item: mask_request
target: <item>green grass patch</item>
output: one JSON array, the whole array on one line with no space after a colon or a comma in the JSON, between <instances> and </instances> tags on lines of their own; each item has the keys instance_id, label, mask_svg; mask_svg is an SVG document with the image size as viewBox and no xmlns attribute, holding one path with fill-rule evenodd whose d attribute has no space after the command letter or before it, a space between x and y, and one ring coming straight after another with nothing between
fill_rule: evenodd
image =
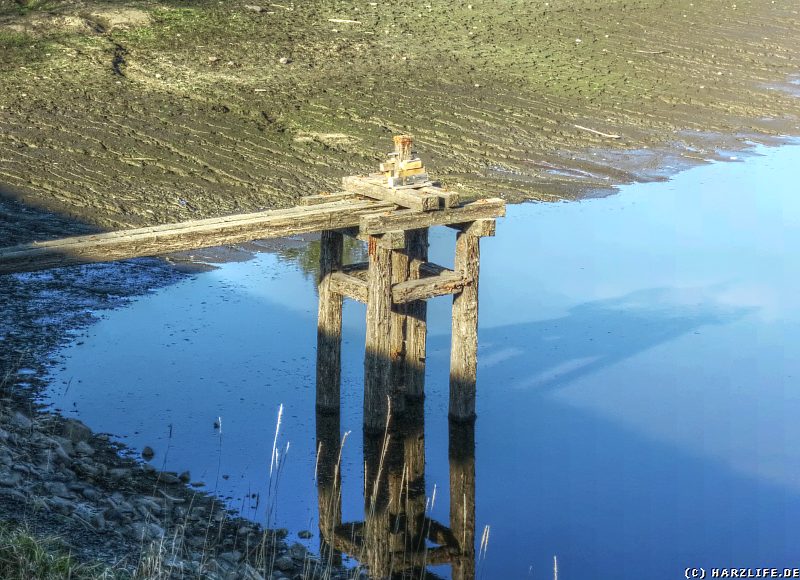
<instances>
[{"instance_id":1,"label":"green grass patch","mask_svg":"<svg viewBox=\"0 0 800 580\"><path fill-rule=\"evenodd\" d=\"M61 542L56 539L36 539L25 530L0 522L0 578L7 580L62 580L66 578L74 580L96 580L114 577L103 565L87 565L76 562L68 553Z\"/></svg>"}]
</instances>

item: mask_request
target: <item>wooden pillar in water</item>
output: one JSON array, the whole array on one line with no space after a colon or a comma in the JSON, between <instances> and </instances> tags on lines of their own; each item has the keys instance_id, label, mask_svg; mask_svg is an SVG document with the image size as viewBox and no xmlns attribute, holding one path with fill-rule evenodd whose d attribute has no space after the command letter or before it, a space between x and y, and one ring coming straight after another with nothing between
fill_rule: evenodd
<instances>
[{"instance_id":1,"label":"wooden pillar in water","mask_svg":"<svg viewBox=\"0 0 800 580\"><path fill-rule=\"evenodd\" d=\"M341 362L341 337L343 297L331 290L330 279L331 273L340 269L342 264L343 242L343 234L332 231L323 231L321 235L320 248L320 273L318 315L316 404L318 409L338 412L340 400Z\"/></svg>"},{"instance_id":2,"label":"wooden pillar in water","mask_svg":"<svg viewBox=\"0 0 800 580\"><path fill-rule=\"evenodd\" d=\"M406 395L412 398L420 398L424 396L427 322L427 302L423 300L417 300L406 304L406 381ZM428 228L408 230L406 234L406 245L409 258L409 279L417 279L421 278L420 265L428 261Z\"/></svg>"},{"instance_id":3,"label":"wooden pillar in water","mask_svg":"<svg viewBox=\"0 0 800 580\"><path fill-rule=\"evenodd\" d=\"M381 432L386 424L390 391L392 367L391 349L392 343L391 327L392 307L392 249L383 246L379 237L370 235L368 243L369 259L367 281L366 346L364 378L364 425L366 429L375 432Z\"/></svg>"},{"instance_id":4,"label":"wooden pillar in water","mask_svg":"<svg viewBox=\"0 0 800 580\"><path fill-rule=\"evenodd\" d=\"M449 414L451 418L459 420L469 420L475 417L475 406L477 363L478 299L478 285L480 252L479 247L480 237L473 234L467 228L457 234L455 254L455 271L467 276L471 281L462 291L454 295L452 313L452 326L450 380L450 395Z\"/></svg>"},{"instance_id":5,"label":"wooden pillar in water","mask_svg":"<svg viewBox=\"0 0 800 580\"><path fill-rule=\"evenodd\" d=\"M452 580L474 580L476 567L475 556L475 458L474 421L458 421L450 420L449 427L450 498L450 529L458 544L458 554L452 564Z\"/></svg>"},{"instance_id":6,"label":"wooden pillar in water","mask_svg":"<svg viewBox=\"0 0 800 580\"><path fill-rule=\"evenodd\" d=\"M390 340L391 374L390 397L393 413L403 412L405 408L405 397L407 374L405 366L406 352L407 304L392 304L390 319ZM391 251L391 274L392 284L403 282L408 279L409 267L409 256L405 251ZM397 232L404 236L404 232Z\"/></svg>"}]
</instances>

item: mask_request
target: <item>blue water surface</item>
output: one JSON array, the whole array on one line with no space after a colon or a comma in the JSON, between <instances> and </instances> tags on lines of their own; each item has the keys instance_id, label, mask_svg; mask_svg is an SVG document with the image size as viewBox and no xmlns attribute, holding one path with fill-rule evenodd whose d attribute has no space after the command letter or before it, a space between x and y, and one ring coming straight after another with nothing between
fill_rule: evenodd
<instances>
[{"instance_id":1,"label":"blue water surface","mask_svg":"<svg viewBox=\"0 0 800 580\"><path fill-rule=\"evenodd\" d=\"M627 185L615 196L579 202L511 205L494 238L483 239L480 299L480 341L476 436L477 538L489 526L489 546L477 567L481 578L552 578L553 556L558 558L559 578L681 578L687 566L800 567L800 258L800 198L797 188L800 145L757 149L743 161L700 166L676 175L668 182ZM275 254L261 254L247 262L226 264L111 312L63 352L64 367L54 372L51 403L98 430L117 434L133 447L153 446L157 465L182 472L226 497L247 516L272 524L317 532L314 417L316 303L314 276ZM450 337L449 298L430 301L426 412L427 487L438 491L432 514L443 522L448 518L447 389ZM361 416L365 308L349 302L345 308L342 429L351 431L344 448L344 520L362 519L363 466ZM452 265L453 233L443 227L433 231L432 260ZM279 405L284 405L277 445L284 462L274 490L266 491Z\"/></svg>"}]
</instances>

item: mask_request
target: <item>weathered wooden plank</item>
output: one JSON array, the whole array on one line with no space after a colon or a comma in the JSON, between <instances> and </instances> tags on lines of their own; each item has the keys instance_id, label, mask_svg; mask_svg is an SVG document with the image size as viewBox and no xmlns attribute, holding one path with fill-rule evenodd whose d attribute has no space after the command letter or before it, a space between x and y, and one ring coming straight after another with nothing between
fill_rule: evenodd
<instances>
[{"instance_id":1,"label":"weathered wooden plank","mask_svg":"<svg viewBox=\"0 0 800 580\"><path fill-rule=\"evenodd\" d=\"M421 193L419 189L396 189L390 188L380 180L374 178L361 176L347 176L342 179L342 187L346 190L375 199L394 203L403 207L425 212L436 210L440 208L440 201L438 196L430 193Z\"/></svg>"},{"instance_id":2,"label":"weathered wooden plank","mask_svg":"<svg viewBox=\"0 0 800 580\"><path fill-rule=\"evenodd\" d=\"M356 276L350 275L344 272L334 272L330 278L330 287L332 291L340 295L357 301L366 304L368 296L367 283L365 279L360 279Z\"/></svg>"},{"instance_id":3,"label":"weathered wooden plank","mask_svg":"<svg viewBox=\"0 0 800 580\"><path fill-rule=\"evenodd\" d=\"M302 197L298 200L298 204L302 206L309 206L340 201L358 199L357 195L351 192L344 192L328 193L324 193Z\"/></svg>"},{"instance_id":4,"label":"weathered wooden plank","mask_svg":"<svg viewBox=\"0 0 800 580\"><path fill-rule=\"evenodd\" d=\"M366 344L364 381L365 385L364 398L364 426L367 431L379 432L384 428L388 413L388 399L391 381L391 335L390 331L392 298L391 290L392 276L392 250L379 246L376 239L369 242L369 266L367 284Z\"/></svg>"},{"instance_id":5,"label":"weathered wooden plank","mask_svg":"<svg viewBox=\"0 0 800 580\"><path fill-rule=\"evenodd\" d=\"M444 273L437 276L427 277L396 284L392 288L392 295L395 304L402 304L417 300L425 300L433 297L456 293L462 291L464 287L472 283L471 279L457 273Z\"/></svg>"},{"instance_id":6,"label":"weathered wooden plank","mask_svg":"<svg viewBox=\"0 0 800 580\"><path fill-rule=\"evenodd\" d=\"M473 418L475 414L477 359L478 304L479 248L480 237L458 232L456 241L455 262L455 273L471 280L470 284L465 285L460 292L454 295L452 313L452 330L450 380L450 400L449 413L451 417L460 420L468 420Z\"/></svg>"},{"instance_id":7,"label":"weathered wooden plank","mask_svg":"<svg viewBox=\"0 0 800 580\"><path fill-rule=\"evenodd\" d=\"M457 207L460 203L460 194L457 192L447 191L440 187L432 186L427 186L420 189L424 192L434 194L438 197L443 200L442 206L445 208L452 208Z\"/></svg>"},{"instance_id":8,"label":"weathered wooden plank","mask_svg":"<svg viewBox=\"0 0 800 580\"><path fill-rule=\"evenodd\" d=\"M340 401L341 361L341 339L343 296L331 288L331 275L341 268L343 249L343 235L336 232L327 230L322 232L320 244L320 281L319 285L316 381L316 404L318 409L331 410L339 410Z\"/></svg>"},{"instance_id":9,"label":"weathered wooden plank","mask_svg":"<svg viewBox=\"0 0 800 580\"><path fill-rule=\"evenodd\" d=\"M477 221L458 224L451 224L447 226L473 236L482 237L493 237L496 233L496 220L492 219L482 219Z\"/></svg>"},{"instance_id":10,"label":"weathered wooden plank","mask_svg":"<svg viewBox=\"0 0 800 580\"><path fill-rule=\"evenodd\" d=\"M444 225L505 216L505 203L502 199L491 198L466 204L459 207L430 212L421 212L410 210L399 210L391 213L385 212L366 215L361 219L360 228L362 233L373 235L383 233L387 231L415 229L437 225Z\"/></svg>"},{"instance_id":11,"label":"weathered wooden plank","mask_svg":"<svg viewBox=\"0 0 800 580\"><path fill-rule=\"evenodd\" d=\"M0 249L0 274L38 270L84 263L120 260L138 257L162 255L172 252L246 242L255 239L279 237L354 226L359 224L361 217L377 211L393 210L394 205L369 200L336 202L307 207L299 207L208 219L107 233L34 243Z\"/></svg>"},{"instance_id":12,"label":"weathered wooden plank","mask_svg":"<svg viewBox=\"0 0 800 580\"><path fill-rule=\"evenodd\" d=\"M406 324L406 357L407 369L406 392L409 397L420 398L424 396L427 324L427 303L423 300L409 302L406 306L407 317ZM424 275L423 266L427 265L428 253L428 228L407 231L407 252L409 256L409 280L417 280Z\"/></svg>"},{"instance_id":13,"label":"weathered wooden plank","mask_svg":"<svg viewBox=\"0 0 800 580\"><path fill-rule=\"evenodd\" d=\"M393 412L398 413L405 411L405 369L404 365L405 357L406 323L406 309L404 304L400 304L394 300L393 293L395 286L408 280L409 270L409 258L406 253L396 250L391 252L392 266L392 298L390 322L390 329L391 383L391 398ZM380 237L381 242L393 232L389 232ZM399 232L402 236L405 246L405 232Z\"/></svg>"}]
</instances>

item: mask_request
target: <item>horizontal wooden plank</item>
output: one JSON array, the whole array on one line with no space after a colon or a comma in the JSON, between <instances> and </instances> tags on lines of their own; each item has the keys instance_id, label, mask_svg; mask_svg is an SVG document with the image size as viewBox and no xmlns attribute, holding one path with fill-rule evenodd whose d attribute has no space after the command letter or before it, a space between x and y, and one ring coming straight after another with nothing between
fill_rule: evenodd
<instances>
[{"instance_id":1,"label":"horizontal wooden plank","mask_svg":"<svg viewBox=\"0 0 800 580\"><path fill-rule=\"evenodd\" d=\"M299 205L304 206L308 206L339 201L355 199L359 196L351 192L337 192L335 193L324 193L302 197L298 201Z\"/></svg>"},{"instance_id":2,"label":"horizontal wooden plank","mask_svg":"<svg viewBox=\"0 0 800 580\"><path fill-rule=\"evenodd\" d=\"M361 232L367 234L378 234L388 231L413 229L438 225L445 225L505 216L505 202L498 198L490 198L462 205L456 208L445 209L433 212L422 212L410 210L400 210L393 212L386 212L365 216L361 219L360 226Z\"/></svg>"},{"instance_id":3,"label":"horizontal wooden plank","mask_svg":"<svg viewBox=\"0 0 800 580\"><path fill-rule=\"evenodd\" d=\"M496 233L496 220L492 219L482 219L471 222L456 224L451 224L447 226L456 229L464 233L478 237L493 237Z\"/></svg>"},{"instance_id":4,"label":"horizontal wooden plank","mask_svg":"<svg viewBox=\"0 0 800 580\"><path fill-rule=\"evenodd\" d=\"M396 205L370 200L342 201L305 207L305 206L200 220L41 242L0 249L0 274L30 271L85 263L120 260L146 256L155 256L180 251L246 242L256 239L282 237L324 230L352 227L360 223L360 218L371 213L393 210Z\"/></svg>"},{"instance_id":5,"label":"horizontal wooden plank","mask_svg":"<svg viewBox=\"0 0 800 580\"><path fill-rule=\"evenodd\" d=\"M401 304L417 300L425 300L433 297L451 294L459 292L466 286L472 282L472 280L461 275L451 272L446 272L437 276L427 277L415 280L411 280L393 285L392 290L392 299L395 304Z\"/></svg>"},{"instance_id":6,"label":"horizontal wooden plank","mask_svg":"<svg viewBox=\"0 0 800 580\"><path fill-rule=\"evenodd\" d=\"M430 193L420 193L419 190L411 189L396 190L388 187L380 180L375 178L358 176L350 176L342 178L342 186L346 190L375 199L394 203L403 207L424 212L440 209L440 201L437 195Z\"/></svg>"},{"instance_id":7,"label":"horizontal wooden plank","mask_svg":"<svg viewBox=\"0 0 800 580\"><path fill-rule=\"evenodd\" d=\"M340 271L331 274L330 281L330 289L334 292L343 296L363 303L367 302L368 291L366 278L362 279L358 277Z\"/></svg>"},{"instance_id":8,"label":"horizontal wooden plank","mask_svg":"<svg viewBox=\"0 0 800 580\"><path fill-rule=\"evenodd\" d=\"M421 189L425 192L435 194L443 201L442 207L449 208L457 207L460 203L460 197L459 192L449 191L437 186L427 186L422 188Z\"/></svg>"}]
</instances>

